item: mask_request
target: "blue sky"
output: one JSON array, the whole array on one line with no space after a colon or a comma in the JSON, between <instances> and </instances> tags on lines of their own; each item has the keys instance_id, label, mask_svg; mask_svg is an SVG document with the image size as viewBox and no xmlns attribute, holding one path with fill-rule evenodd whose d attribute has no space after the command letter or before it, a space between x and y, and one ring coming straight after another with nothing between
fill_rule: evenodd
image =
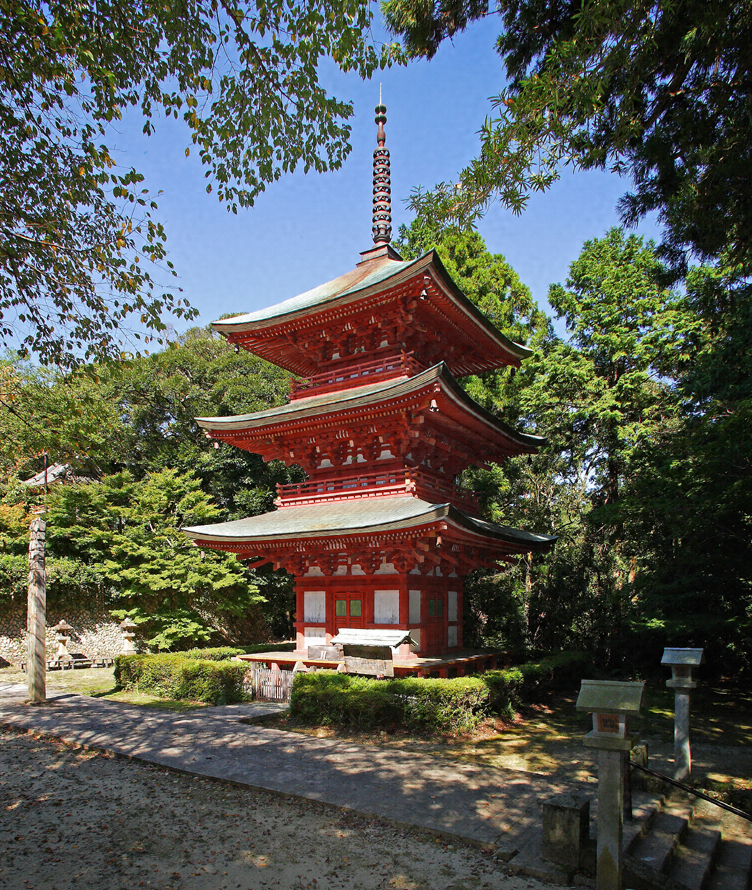
<instances>
[{"instance_id":1,"label":"blue sky","mask_svg":"<svg viewBox=\"0 0 752 890\"><path fill-rule=\"evenodd\" d=\"M503 88L503 66L493 47L499 24L492 17L443 45L434 59L376 73L370 83L342 73L329 63L322 67L322 80L332 94L354 103L352 152L341 170L326 174L296 172L269 186L253 207L231 215L205 188L204 172L193 152L187 159L188 131L180 122L157 121L157 132L149 138L140 135L140 126L124 124L113 145L119 164L132 164L145 175L151 190L162 189L157 215L167 228L169 256L180 274L178 285L201 314L197 323L206 324L225 313L250 312L293 296L350 270L371 242L372 151L375 146L374 106L378 103L380 82L387 110L387 143L391 156L394 231L412 218L404 202L414 188L452 180L478 150L478 130L492 109L489 99ZM565 169L560 180L548 193L532 196L527 210L519 217L495 204L478 226L491 252L504 254L544 309L549 284L564 281L585 240L603 235L617 221L616 203L629 183L605 172L573 173ZM649 222L637 231L657 238L657 229Z\"/></svg>"}]
</instances>

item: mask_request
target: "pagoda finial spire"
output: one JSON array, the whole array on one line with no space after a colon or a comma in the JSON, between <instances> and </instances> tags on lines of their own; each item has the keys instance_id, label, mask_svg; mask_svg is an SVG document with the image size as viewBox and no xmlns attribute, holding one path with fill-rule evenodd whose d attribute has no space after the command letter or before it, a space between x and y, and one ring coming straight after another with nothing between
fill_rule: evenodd
<instances>
[{"instance_id":1,"label":"pagoda finial spire","mask_svg":"<svg viewBox=\"0 0 752 890\"><path fill-rule=\"evenodd\" d=\"M375 110L376 114L375 121L378 125L377 139L378 147L374 150L373 159L374 168L373 183L373 224L372 228L374 244L380 243L389 244L391 237L391 202L390 161L389 150L385 147L386 137L384 126L387 120L386 113L386 106L382 104L380 86L380 100Z\"/></svg>"}]
</instances>

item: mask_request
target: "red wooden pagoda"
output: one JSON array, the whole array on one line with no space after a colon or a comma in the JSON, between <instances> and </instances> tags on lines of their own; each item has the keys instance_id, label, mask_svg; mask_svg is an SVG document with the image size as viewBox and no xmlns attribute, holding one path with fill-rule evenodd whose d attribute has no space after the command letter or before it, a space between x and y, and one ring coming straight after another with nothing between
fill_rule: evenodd
<instances>
[{"instance_id":1,"label":"red wooden pagoda","mask_svg":"<svg viewBox=\"0 0 752 890\"><path fill-rule=\"evenodd\" d=\"M305 469L309 481L280 487L276 511L238 521L184 529L199 546L234 552L253 565L272 564L295 575L297 595L297 651L328 643L342 628L408 630L420 656L456 653L462 648L462 578L469 570L551 547L554 539L482 520L473 495L457 486L455 479L468 465L483 467L513 455L535 452L542 440L510 429L469 397L455 379L508 365L518 366L531 351L502 335L456 287L433 250L415 261L405 261L391 248L389 153L385 146L385 106L377 105L378 147L374 153L374 246L363 253L355 269L328 283L268 309L215 322L214 327L232 342L304 378L294 381L288 405L247 415L197 419L209 437ZM411 647L405 642L396 655L409 656Z\"/></svg>"}]
</instances>

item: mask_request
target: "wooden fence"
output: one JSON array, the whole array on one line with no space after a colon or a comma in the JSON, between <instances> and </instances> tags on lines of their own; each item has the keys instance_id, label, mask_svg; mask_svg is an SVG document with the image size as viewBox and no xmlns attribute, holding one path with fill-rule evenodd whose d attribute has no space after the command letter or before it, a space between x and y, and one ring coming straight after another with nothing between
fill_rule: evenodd
<instances>
[{"instance_id":1,"label":"wooden fence","mask_svg":"<svg viewBox=\"0 0 752 890\"><path fill-rule=\"evenodd\" d=\"M246 690L255 700L278 702L289 702L294 676L293 671L273 670L254 666L247 669L245 681Z\"/></svg>"}]
</instances>

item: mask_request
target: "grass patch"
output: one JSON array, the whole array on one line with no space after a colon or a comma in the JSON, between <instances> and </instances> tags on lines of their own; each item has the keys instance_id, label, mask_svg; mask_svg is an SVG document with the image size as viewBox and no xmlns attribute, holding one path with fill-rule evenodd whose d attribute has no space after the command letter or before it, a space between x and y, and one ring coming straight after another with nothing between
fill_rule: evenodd
<instances>
[{"instance_id":1,"label":"grass patch","mask_svg":"<svg viewBox=\"0 0 752 890\"><path fill-rule=\"evenodd\" d=\"M549 775L563 770L573 778L583 779L597 773L592 751L583 747L583 737L592 727L590 716L577 711L575 707L579 686L577 681L568 690L538 694L538 702L520 705L512 718L492 716L479 721L474 727L458 733L438 733L396 725L386 725L368 728L351 725L309 725L290 715L280 715L274 719L274 727L304 733L311 736L345 740L360 744L415 751L496 768L520 769ZM695 775L699 786L742 809L752 806L752 780L749 776L748 758L739 756L740 752L749 750L752 739L752 692L724 686L703 686L701 679L692 694L691 721L691 740L696 753L700 746L713 745L709 758L713 767L700 773L695 757ZM647 684L642 718L634 723L634 730L654 745L660 744L669 755L673 745L674 692L654 680Z\"/></svg>"},{"instance_id":2,"label":"grass patch","mask_svg":"<svg viewBox=\"0 0 752 890\"><path fill-rule=\"evenodd\" d=\"M104 694L115 690L116 686L113 674L113 668L86 668L61 671L47 671L46 676L46 685L48 690L64 691L77 694L91 696ZM0 682L7 683L16 683L27 686L27 674L14 667L0 669Z\"/></svg>"},{"instance_id":3,"label":"grass patch","mask_svg":"<svg viewBox=\"0 0 752 890\"><path fill-rule=\"evenodd\" d=\"M140 707L172 712L187 712L199 710L211 706L205 703L181 700L165 699L154 695L128 690L117 690L117 691L96 695L94 697L125 704L136 705Z\"/></svg>"},{"instance_id":4,"label":"grass patch","mask_svg":"<svg viewBox=\"0 0 752 890\"><path fill-rule=\"evenodd\" d=\"M46 674L46 682L48 693L62 691L116 702L169 711L187 711L194 710L207 706L200 702L192 702L159 697L154 695L118 689L114 677L114 668L93 668L62 671L51 671ZM0 669L0 683L17 683L26 686L27 682L26 674L14 667Z\"/></svg>"}]
</instances>

